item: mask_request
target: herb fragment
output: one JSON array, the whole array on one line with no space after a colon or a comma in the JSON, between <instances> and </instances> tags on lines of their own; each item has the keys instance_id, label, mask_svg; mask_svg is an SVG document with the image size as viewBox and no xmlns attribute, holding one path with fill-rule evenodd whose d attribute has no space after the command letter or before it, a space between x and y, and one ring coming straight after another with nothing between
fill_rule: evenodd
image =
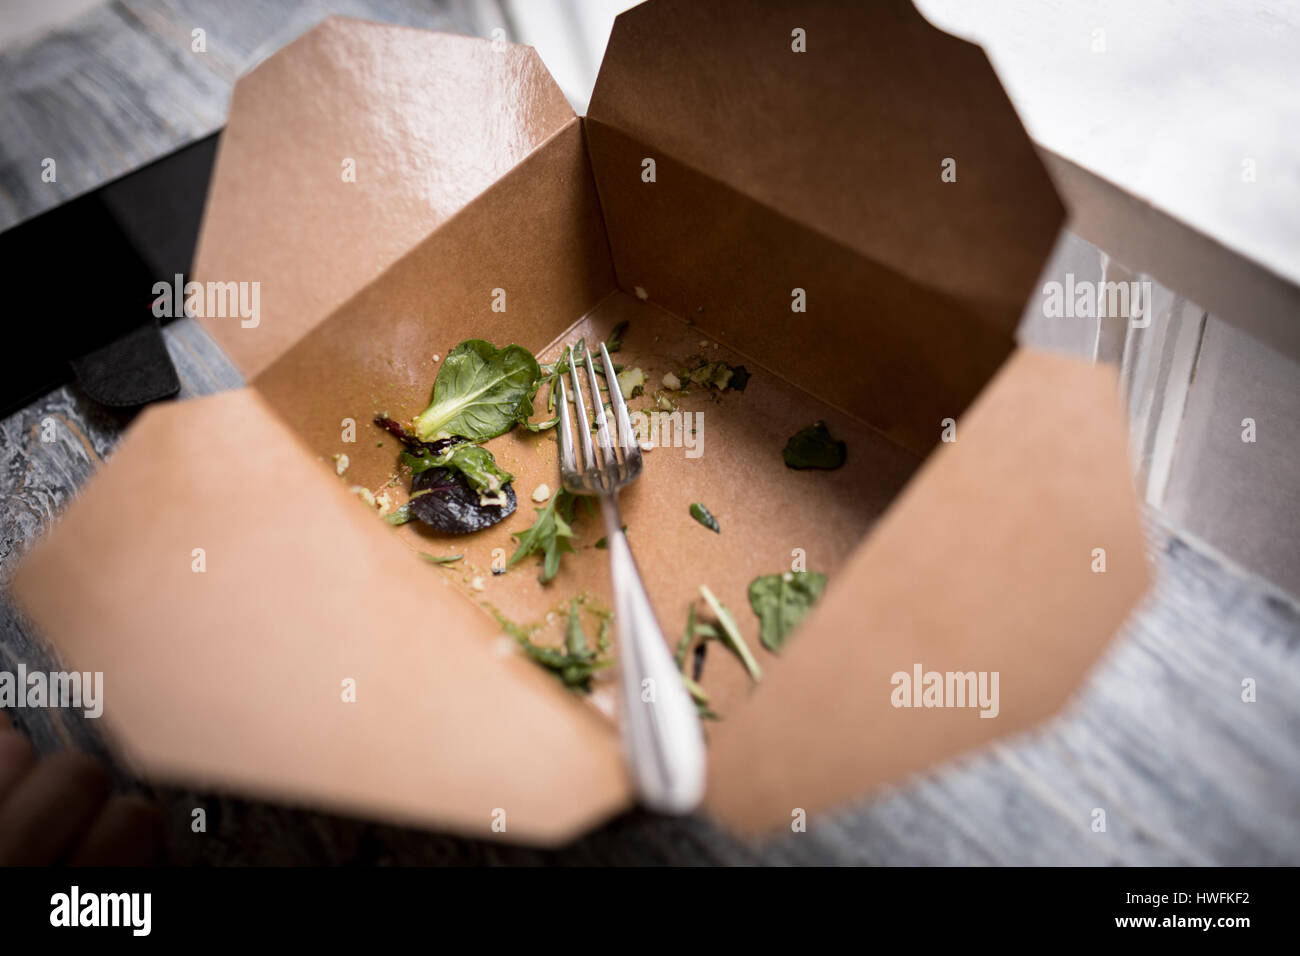
<instances>
[{"instance_id":1,"label":"herb fragment","mask_svg":"<svg viewBox=\"0 0 1300 956\"><path fill-rule=\"evenodd\" d=\"M732 366L722 361L711 361L704 356L694 355L687 358L674 377L677 382L677 386L669 386L667 378L664 379L666 387L681 388L688 384L692 384L710 388L719 394L728 390L744 391L751 375L744 366Z\"/></svg>"},{"instance_id":2,"label":"herb fragment","mask_svg":"<svg viewBox=\"0 0 1300 956\"><path fill-rule=\"evenodd\" d=\"M720 639L743 663L752 680L759 682L762 678L762 671L746 644L732 615L707 586L701 585L699 589L718 621L722 631Z\"/></svg>"},{"instance_id":3,"label":"herb fragment","mask_svg":"<svg viewBox=\"0 0 1300 956\"><path fill-rule=\"evenodd\" d=\"M818 421L798 432L788 440L783 451L783 456L786 466L793 469L818 469L833 470L842 466L846 459L846 443L833 438L824 422Z\"/></svg>"},{"instance_id":4,"label":"herb fragment","mask_svg":"<svg viewBox=\"0 0 1300 956\"><path fill-rule=\"evenodd\" d=\"M441 565L452 563L460 560L465 556L461 554L437 556L422 552L419 552L420 556L430 563Z\"/></svg>"},{"instance_id":5,"label":"herb fragment","mask_svg":"<svg viewBox=\"0 0 1300 956\"><path fill-rule=\"evenodd\" d=\"M820 598L826 586L827 575L815 572L800 571L760 576L750 583L748 593L750 605L760 621L760 638L764 646L774 652L779 651L802 620Z\"/></svg>"},{"instance_id":6,"label":"herb fragment","mask_svg":"<svg viewBox=\"0 0 1300 956\"><path fill-rule=\"evenodd\" d=\"M559 679L568 687L585 693L590 691L590 679L597 672L611 665L611 660L599 656L608 650L608 632L611 615L603 614L595 651L588 645L578 612L578 601L575 597L570 602L566 627L565 645L563 649L539 645L533 642L529 631L511 622L494 609L493 613L506 632L517 641L527 656Z\"/></svg>"},{"instance_id":7,"label":"herb fragment","mask_svg":"<svg viewBox=\"0 0 1300 956\"><path fill-rule=\"evenodd\" d=\"M710 697L699 683L705 644L703 641L695 647L693 674L687 674L686 660L693 642L697 636L707 639L717 639L717 632L712 626L704 623L697 623L694 602L689 606L686 630L678 644L675 655L675 661L684 683L691 695L701 719L720 720L720 716L710 709Z\"/></svg>"},{"instance_id":8,"label":"herb fragment","mask_svg":"<svg viewBox=\"0 0 1300 956\"><path fill-rule=\"evenodd\" d=\"M575 362L584 365L587 348L584 336L563 352L555 362L540 366L541 372L548 384L547 411L554 412L556 399L559 394L559 380L570 371L569 358L570 352ZM606 350L611 354L619 351L622 346L622 337L629 324L628 320L617 325L605 342ZM603 361L595 361L597 350L593 354L593 367L598 375L605 376ZM623 370L623 366L615 364L614 369L616 374ZM549 421L546 427L555 424Z\"/></svg>"},{"instance_id":9,"label":"herb fragment","mask_svg":"<svg viewBox=\"0 0 1300 956\"><path fill-rule=\"evenodd\" d=\"M691 516L700 524L716 533L720 533L720 528L716 519L702 503L692 503L689 509Z\"/></svg>"},{"instance_id":10,"label":"herb fragment","mask_svg":"<svg viewBox=\"0 0 1300 956\"><path fill-rule=\"evenodd\" d=\"M576 497L561 488L544 507L536 509L538 516L533 525L525 531L511 533L519 541L516 550L507 563L507 568L512 567L525 557L539 551L542 558L542 570L538 580L544 584L552 580L558 572L562 554L574 552L572 544L573 532L570 523L573 519Z\"/></svg>"},{"instance_id":11,"label":"herb fragment","mask_svg":"<svg viewBox=\"0 0 1300 956\"><path fill-rule=\"evenodd\" d=\"M606 550L608 549L608 541L606 537L601 537L594 545L597 549ZM625 524L621 526L622 533L626 534L628 525Z\"/></svg>"},{"instance_id":12,"label":"herb fragment","mask_svg":"<svg viewBox=\"0 0 1300 956\"><path fill-rule=\"evenodd\" d=\"M606 349L611 354L620 351L624 334L630 325L630 321L626 320L617 325L605 341Z\"/></svg>"}]
</instances>

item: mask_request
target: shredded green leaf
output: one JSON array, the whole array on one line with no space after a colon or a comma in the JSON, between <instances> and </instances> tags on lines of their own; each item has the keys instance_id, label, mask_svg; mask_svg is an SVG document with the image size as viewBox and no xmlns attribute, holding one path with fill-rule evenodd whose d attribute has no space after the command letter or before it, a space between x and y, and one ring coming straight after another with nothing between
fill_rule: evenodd
<instances>
[{"instance_id":1,"label":"shredded green leaf","mask_svg":"<svg viewBox=\"0 0 1300 956\"><path fill-rule=\"evenodd\" d=\"M721 640L743 663L752 680L759 682L762 678L762 670L746 644L732 615L707 586L701 585L699 589L712 610L722 629Z\"/></svg>"},{"instance_id":2,"label":"shredded green leaf","mask_svg":"<svg viewBox=\"0 0 1300 956\"><path fill-rule=\"evenodd\" d=\"M692 503L689 510L692 517L700 524L716 533L720 533L720 528L716 519L706 507L700 503Z\"/></svg>"},{"instance_id":3,"label":"shredded green leaf","mask_svg":"<svg viewBox=\"0 0 1300 956\"><path fill-rule=\"evenodd\" d=\"M545 585L558 574L562 554L575 551L572 544L573 532L570 524L576 505L576 496L561 488L544 507L536 509L538 516L533 525L525 531L511 533L519 542L514 553L507 562L507 567L512 567L530 554L540 553L542 560L542 570L538 580Z\"/></svg>"}]
</instances>

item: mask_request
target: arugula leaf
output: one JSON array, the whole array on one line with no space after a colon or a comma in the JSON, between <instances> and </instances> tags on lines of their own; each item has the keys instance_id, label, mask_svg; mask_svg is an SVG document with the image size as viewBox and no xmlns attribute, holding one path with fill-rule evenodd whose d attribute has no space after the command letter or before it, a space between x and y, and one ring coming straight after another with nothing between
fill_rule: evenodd
<instances>
[{"instance_id":1,"label":"arugula leaf","mask_svg":"<svg viewBox=\"0 0 1300 956\"><path fill-rule=\"evenodd\" d=\"M692 503L689 510L692 517L699 523L705 527L715 532L720 534L720 528L716 519L702 503Z\"/></svg>"},{"instance_id":2,"label":"arugula leaf","mask_svg":"<svg viewBox=\"0 0 1300 956\"><path fill-rule=\"evenodd\" d=\"M750 583L748 593L751 607L760 620L760 637L763 645L773 652L779 651L804 617L820 598L825 588L827 579L825 574L802 571L759 576Z\"/></svg>"},{"instance_id":3,"label":"arugula leaf","mask_svg":"<svg viewBox=\"0 0 1300 956\"><path fill-rule=\"evenodd\" d=\"M568 687L585 693L590 691L590 677L613 662L598 656L608 650L608 632L612 615L603 613L597 643L597 651L588 646L578 613L578 601L575 597L570 603L566 628L566 641L564 649L539 645L531 641L531 632L515 624L493 608L494 616L510 636L516 640L528 657L558 678Z\"/></svg>"},{"instance_id":4,"label":"arugula leaf","mask_svg":"<svg viewBox=\"0 0 1300 956\"><path fill-rule=\"evenodd\" d=\"M758 683L762 678L762 671L746 644L730 611L721 603L707 586L701 585L699 589L715 615L722 629L721 641L741 660L752 679Z\"/></svg>"},{"instance_id":5,"label":"arugula leaf","mask_svg":"<svg viewBox=\"0 0 1300 956\"><path fill-rule=\"evenodd\" d=\"M421 441L450 436L460 436L476 443L505 433L522 418L526 420L532 413L532 400L540 384L542 373L532 353L518 344L499 349L484 340L467 340L454 347L440 367L429 406L415 419L415 434Z\"/></svg>"},{"instance_id":6,"label":"arugula leaf","mask_svg":"<svg viewBox=\"0 0 1300 956\"><path fill-rule=\"evenodd\" d=\"M547 410L552 413L555 409L555 402L559 394L559 380L570 371L568 357L571 350L567 349L552 363L541 366L541 372L548 384ZM605 342L606 350L612 354L621 350L622 338L629 325L629 321L624 321L615 327ZM575 362L584 363L584 358L587 348L584 336L572 345L571 351ZM595 361L598 349L593 354L593 367L598 375L604 376L603 361ZM622 365L614 364L616 374L624 370ZM556 422L547 422L544 427L552 427Z\"/></svg>"},{"instance_id":7,"label":"arugula leaf","mask_svg":"<svg viewBox=\"0 0 1300 956\"><path fill-rule=\"evenodd\" d=\"M413 517L410 512L409 504L403 504L384 517L384 520L391 525L398 526L409 522Z\"/></svg>"},{"instance_id":8,"label":"arugula leaf","mask_svg":"<svg viewBox=\"0 0 1300 956\"><path fill-rule=\"evenodd\" d=\"M818 421L801 430L789 439L783 451L783 456L786 466L793 469L820 469L833 470L842 466L846 459L846 443L833 438L824 422Z\"/></svg>"},{"instance_id":9,"label":"arugula leaf","mask_svg":"<svg viewBox=\"0 0 1300 956\"><path fill-rule=\"evenodd\" d=\"M533 525L525 531L511 533L519 542L516 550L507 563L508 569L530 554L540 551L542 558L542 571L538 579L543 585L552 580L558 572L562 554L575 552L572 543L573 532L569 522L573 520L573 510L576 505L575 496L561 488L544 507L536 509L538 516Z\"/></svg>"}]
</instances>

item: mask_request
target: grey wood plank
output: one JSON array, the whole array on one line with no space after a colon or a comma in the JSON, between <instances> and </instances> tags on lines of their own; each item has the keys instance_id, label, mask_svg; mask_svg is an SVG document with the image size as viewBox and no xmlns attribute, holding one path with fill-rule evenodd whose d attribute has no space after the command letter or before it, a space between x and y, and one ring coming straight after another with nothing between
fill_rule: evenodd
<instances>
[{"instance_id":1,"label":"grey wood plank","mask_svg":"<svg viewBox=\"0 0 1300 956\"><path fill-rule=\"evenodd\" d=\"M484 35L505 22L496 4L457 0L312 0L308 2L267 2L263 0L227 0L219 5L198 0L115 0L82 16L42 41L0 54L0 230L121 175L219 128L224 121L232 85L238 76L331 13L458 33ZM192 51L191 33L196 28L206 31L206 52ZM55 159L57 181L42 182L42 160Z\"/></svg>"}]
</instances>

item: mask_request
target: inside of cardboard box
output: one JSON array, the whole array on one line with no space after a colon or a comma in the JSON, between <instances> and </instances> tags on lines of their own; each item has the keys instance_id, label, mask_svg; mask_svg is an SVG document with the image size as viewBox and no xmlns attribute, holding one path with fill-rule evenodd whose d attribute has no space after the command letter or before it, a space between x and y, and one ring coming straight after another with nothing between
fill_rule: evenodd
<instances>
[{"instance_id":1,"label":"inside of cardboard box","mask_svg":"<svg viewBox=\"0 0 1300 956\"><path fill-rule=\"evenodd\" d=\"M762 667L780 665L758 640L758 620L748 605L748 584L756 577L800 568L826 573L833 589L836 573L923 460L914 449L786 379L771 359L774 323L757 319L749 342L733 323L714 328L617 287L595 182L580 125L576 122L503 178L289 351L254 384L329 466L345 453L349 464L339 481L400 505L409 494L409 476L398 466L399 443L370 422L380 412L408 423L427 403L441 358L467 337L524 345L544 363L555 359L568 343L603 341L622 321L629 323L615 361L646 373L646 392L628 403L631 410L653 410L664 375L690 365L694 356L746 367L751 375L744 391L688 387L671 395L694 434L645 453L643 475L619 496L627 533L666 638L674 647L684 631L690 603L706 611L698 588L706 584L733 613ZM485 443L500 465L514 476L518 510L497 526L466 536L441 535L415 522L394 529L376 519L376 533L395 534L411 549L433 556L461 554L459 562L427 566L432 588L450 587L491 616L529 631L539 644L561 644L569 602L579 598L590 637L612 603L602 521L579 507L574 554L565 554L557 577L543 586L535 555L496 575L517 547L513 534L529 529L536 517L535 488L559 488L557 435L516 429ZM847 463L836 471L786 468L781 452L789 436L819 420L848 445ZM712 644L699 680L724 719L754 688L742 664L720 645ZM692 503L701 503L719 520L719 534L692 519ZM598 681L591 699L602 711L610 709L612 680ZM340 427L349 418L356 422L356 442L344 443ZM506 312L491 309L494 288L506 289ZM788 324L783 332L794 349L804 336ZM543 384L535 420L547 418Z\"/></svg>"},{"instance_id":2,"label":"inside of cardboard box","mask_svg":"<svg viewBox=\"0 0 1300 956\"><path fill-rule=\"evenodd\" d=\"M752 375L744 392L688 387L672 394L691 437L674 429L672 444L644 452L644 474L619 496L623 520L666 638L674 646L684 631L689 603L708 613L697 589L704 583L732 610L762 667L777 662L758 642L757 620L748 607L747 586L754 577L799 568L834 574L919 465L919 459L853 417L822 402L679 317L627 293L614 291L542 349L538 360L550 362L581 337L590 343L604 341L618 324L628 321L618 364L641 368L648 379L645 393L629 402L630 409L655 409L653 392L662 388L662 376L683 367L692 355L746 367ZM492 615L532 632L537 643L561 645L569 601L578 597L588 635L594 635L599 615L612 605L606 552L596 545L606 534L599 517L580 508L574 527L576 553L565 555L557 578L544 585L538 581L539 559L530 555L503 574L493 574L516 549L512 533L528 529L536 516L532 493L540 484L559 489L558 444L554 431L537 434L517 429L487 443L500 465L513 474L519 504L516 513L492 529L465 536L441 535L415 521L395 531L410 547L431 555L463 554L457 563L430 567L430 576L451 580L461 594ZM781 452L788 436L820 419L849 447L847 464L836 471L795 470L785 467ZM700 680L721 716L746 697L752 685L740 661L716 644L709 648ZM698 501L719 520L718 535L693 520L688 509ZM591 700L604 712L612 709L612 681L597 680ZM403 475L397 483L404 495L408 481ZM393 442L384 443L395 465Z\"/></svg>"}]
</instances>

